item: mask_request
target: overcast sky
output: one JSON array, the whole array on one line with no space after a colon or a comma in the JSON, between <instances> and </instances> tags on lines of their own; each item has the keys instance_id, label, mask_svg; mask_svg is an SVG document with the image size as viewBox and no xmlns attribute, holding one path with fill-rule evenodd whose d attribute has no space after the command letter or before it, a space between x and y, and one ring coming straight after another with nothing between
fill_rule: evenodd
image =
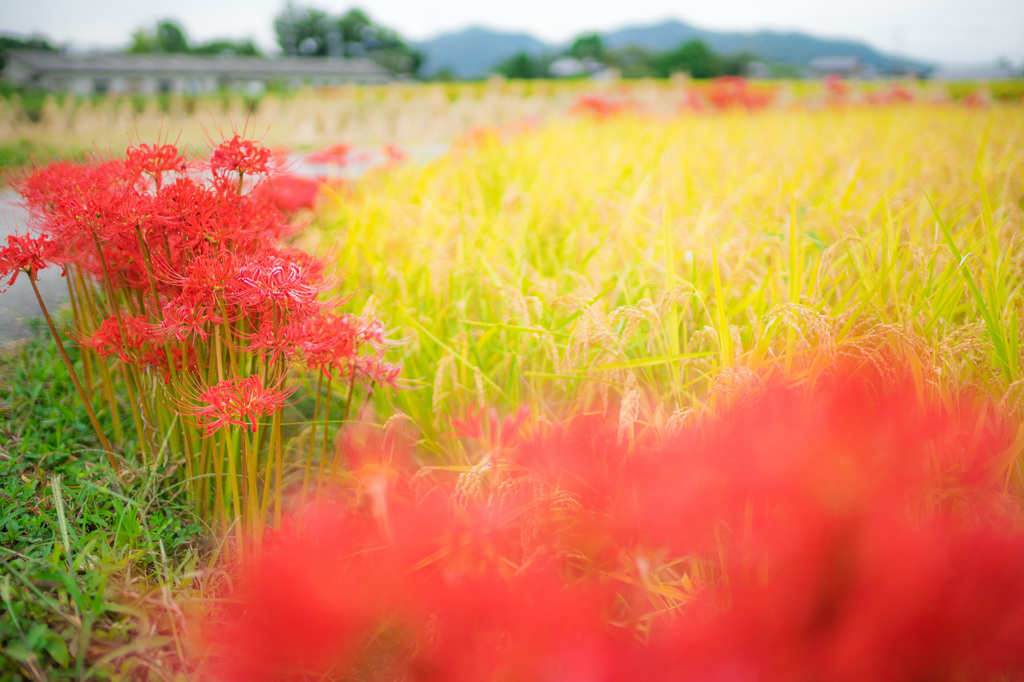
<instances>
[{"instance_id":1,"label":"overcast sky","mask_svg":"<svg viewBox=\"0 0 1024 682\"><path fill-rule=\"evenodd\" d=\"M471 25L481 25L496 29L528 32L548 41L565 41L582 32L642 24L673 18L704 28L724 30L776 29L801 31L827 37L860 39L884 51L945 63L991 62L1002 56L1019 65L1024 61L1024 0L726 0L685 3L668 0L623 0L619 2L530 0L491 2L484 0L369 0L365 2L315 0L295 5L317 7L337 15L357 5L377 22L396 29L408 39L420 39ZM170 17L182 24L193 42L221 37L252 38L267 51L277 49L271 22L286 4L279 0L0 0L0 32L39 33L76 48L125 46L133 29Z\"/></svg>"}]
</instances>

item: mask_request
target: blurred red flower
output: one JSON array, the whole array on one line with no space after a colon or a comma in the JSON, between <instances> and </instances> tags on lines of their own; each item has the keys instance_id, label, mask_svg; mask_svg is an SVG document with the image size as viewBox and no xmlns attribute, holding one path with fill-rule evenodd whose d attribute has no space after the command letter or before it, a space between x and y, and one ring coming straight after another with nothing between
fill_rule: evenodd
<instances>
[{"instance_id":1,"label":"blurred red flower","mask_svg":"<svg viewBox=\"0 0 1024 682\"><path fill-rule=\"evenodd\" d=\"M457 483L394 468L383 474L353 474L370 493L339 492L335 502L296 514L260 557L240 568L239 600L210 631L215 675L227 679L290 679L327 674L372 679L451 680L635 679L826 680L992 679L1024 672L1024 518L1019 500L1003 491L1001 481L1011 440L1002 421L964 396L946 406L920 403L911 389L839 371L813 390L773 386L672 439L638 437L633 450L620 445L616 424L598 417L575 418L515 445L506 456L461 474Z\"/></svg>"}]
</instances>

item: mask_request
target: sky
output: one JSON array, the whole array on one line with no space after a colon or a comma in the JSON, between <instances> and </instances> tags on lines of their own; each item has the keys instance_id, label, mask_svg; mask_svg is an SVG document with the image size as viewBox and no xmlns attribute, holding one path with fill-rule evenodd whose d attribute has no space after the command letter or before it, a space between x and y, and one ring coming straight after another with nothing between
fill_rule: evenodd
<instances>
[{"instance_id":1,"label":"sky","mask_svg":"<svg viewBox=\"0 0 1024 682\"><path fill-rule=\"evenodd\" d=\"M474 25L509 31L527 32L549 42L564 42L581 33L677 19L702 28L721 30L795 30L823 37L853 38L890 53L947 64L988 63L1004 57L1016 65L1024 64L1024 0L720 0L716 2L684 2L669 0L625 0L621 2L534 0L495 2L476 0L366 0L362 2L335 0L299 0L295 5L315 7L337 15L355 6L367 12L375 22L395 29L407 39L416 40ZM286 0L0 0L0 32L28 34L35 32L77 49L114 48L126 45L133 30L168 17L179 22L194 43L215 38L252 38L267 52L277 50L271 22Z\"/></svg>"}]
</instances>

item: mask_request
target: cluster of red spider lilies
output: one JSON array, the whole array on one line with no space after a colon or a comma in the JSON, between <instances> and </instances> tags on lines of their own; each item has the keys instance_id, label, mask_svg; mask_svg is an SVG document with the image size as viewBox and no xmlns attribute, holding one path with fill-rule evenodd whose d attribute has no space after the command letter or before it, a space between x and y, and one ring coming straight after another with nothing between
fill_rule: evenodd
<instances>
[{"instance_id":1,"label":"cluster of red spider lilies","mask_svg":"<svg viewBox=\"0 0 1024 682\"><path fill-rule=\"evenodd\" d=\"M298 513L269 538L262 554L239 566L236 599L205 632L211 672L223 679L508 680L909 680L1010 679L1024 671L1023 515L1000 481L1012 439L1000 419L963 396L958 407L921 403L910 380L893 384L860 370L838 372L812 389L774 385L739 396L730 408L672 434L649 432L625 443L614 420L589 415L527 430L525 415L471 419L460 427L462 435L479 440L480 464L460 474L416 467L400 437L354 437L346 446L351 482L331 500Z\"/></svg>"},{"instance_id":2,"label":"cluster of red spider lilies","mask_svg":"<svg viewBox=\"0 0 1024 682\"><path fill-rule=\"evenodd\" d=\"M373 384L396 385L400 368L383 357L389 344L380 321L339 311L338 281L325 262L289 245L286 240L295 227L271 201L273 160L268 148L237 135L216 146L207 159L190 161L173 145L141 145L128 149L123 159L79 163L59 162L24 177L15 184L33 218L31 235L10 237L0 253L0 272L12 282L23 272L34 284L39 270L56 264L65 270L75 319L71 337L81 349L81 366L73 367L56 328L50 325L112 465L135 450L145 465L173 452L199 512L228 529L239 517L256 536L270 508L281 518L283 407L300 385L315 393L317 406L329 403L335 389L351 396L352 387ZM135 428L127 428L119 422L125 393ZM102 404L110 423L102 427L92 405ZM276 486L267 483L276 474Z\"/></svg>"}]
</instances>

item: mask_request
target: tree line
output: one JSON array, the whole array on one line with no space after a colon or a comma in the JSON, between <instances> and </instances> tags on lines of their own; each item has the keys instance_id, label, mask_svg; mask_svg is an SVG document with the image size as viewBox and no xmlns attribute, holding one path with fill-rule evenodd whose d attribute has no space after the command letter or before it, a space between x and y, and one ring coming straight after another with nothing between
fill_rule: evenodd
<instances>
[{"instance_id":1,"label":"tree line","mask_svg":"<svg viewBox=\"0 0 1024 682\"><path fill-rule=\"evenodd\" d=\"M423 60L422 54L410 47L396 31L376 23L364 12L354 8L337 17L315 8L298 7L290 3L274 18L274 30L278 44L284 55L309 58L336 57L340 58L367 57L395 72L413 75L418 71ZM225 40L213 41L196 46L191 45L182 27L174 21L166 20L157 23L155 30L139 29L133 35L129 53L233 54L247 56L264 56L251 40L236 42Z\"/></svg>"},{"instance_id":2,"label":"tree line","mask_svg":"<svg viewBox=\"0 0 1024 682\"><path fill-rule=\"evenodd\" d=\"M397 73L416 75L424 61L422 53L414 49L394 30L375 22L362 10L354 9L340 15L333 15L318 9L297 6L289 2L273 21L277 43L285 55L303 57L366 57ZM134 31L124 52L130 54L178 54L211 55L227 54L258 57L266 56L251 39L240 40L220 39L193 43L182 25L171 19L165 19L152 26L140 27ZM33 50L60 51L46 37L38 35L27 37L0 34L0 69L7 51L24 49Z\"/></svg>"},{"instance_id":3,"label":"tree line","mask_svg":"<svg viewBox=\"0 0 1024 682\"><path fill-rule=\"evenodd\" d=\"M666 78L676 73L688 73L691 77L699 79L743 75L751 62L756 61L756 57L748 52L726 55L717 53L701 40L690 40L671 50L655 51L633 45L617 49L608 49L599 34L591 33L577 37L567 52L540 55L521 52L498 64L493 70L498 74L511 78L545 78L551 76L551 66L562 57L572 57L581 63L580 76L590 71L609 67L617 69L623 78Z\"/></svg>"}]
</instances>

